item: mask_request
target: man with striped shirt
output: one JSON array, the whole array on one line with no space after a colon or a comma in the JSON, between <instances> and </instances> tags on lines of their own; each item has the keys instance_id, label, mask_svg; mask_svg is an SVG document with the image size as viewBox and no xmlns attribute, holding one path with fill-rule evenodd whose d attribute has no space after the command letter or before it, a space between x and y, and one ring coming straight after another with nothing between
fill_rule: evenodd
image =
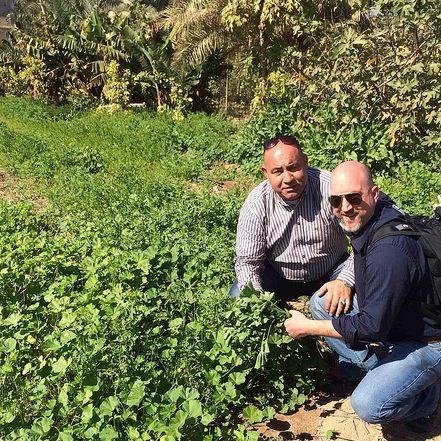
<instances>
[{"instance_id":1,"label":"man with striped shirt","mask_svg":"<svg viewBox=\"0 0 441 441\"><path fill-rule=\"evenodd\" d=\"M351 288L354 284L353 273L353 259L347 255L347 240L338 222L334 216L329 201L329 172L314 168L308 167L308 158L302 151L296 139L291 136L279 136L265 142L262 171L267 179L250 192L240 212L237 230L236 253L235 267L237 279L230 292L231 297L239 295L241 290L250 283L257 290L275 292L277 299L288 300L303 295L311 295L318 291L320 295L327 294L326 302L328 310L333 316L349 311L351 304Z\"/></svg>"}]
</instances>

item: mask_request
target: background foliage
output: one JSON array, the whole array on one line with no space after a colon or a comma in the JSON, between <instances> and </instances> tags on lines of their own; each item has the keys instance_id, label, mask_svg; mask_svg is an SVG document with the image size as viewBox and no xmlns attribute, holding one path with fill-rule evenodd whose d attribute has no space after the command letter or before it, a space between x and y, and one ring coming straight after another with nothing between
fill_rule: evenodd
<instances>
[{"instance_id":1,"label":"background foliage","mask_svg":"<svg viewBox=\"0 0 441 441\"><path fill-rule=\"evenodd\" d=\"M193 1L184 0L156 1L126 0L122 1L74 0L67 2L56 0L18 0L15 9L16 27L0 49L0 93L8 95L28 95L49 101L74 103L78 107L101 104L99 108L114 111L135 105L163 111L172 111L175 119L182 118L189 109L259 117L260 112L283 112L285 121L278 121L277 131L284 127L298 133L319 134L327 156L344 153L365 161L375 168L394 167L402 160L423 160L430 155L440 161L441 98L439 80L441 57L439 8L436 0L364 0L309 2L301 0L283 1L277 0L253 2L239 0Z\"/></svg>"},{"instance_id":2,"label":"background foliage","mask_svg":"<svg viewBox=\"0 0 441 441\"><path fill-rule=\"evenodd\" d=\"M282 333L282 325L286 315L267 294L259 296L250 291L233 302L227 294L234 277L232 269L236 221L241 203L257 178L250 168L260 161L259 141L281 128L289 128L295 108L265 111L246 125L235 125L220 117L193 114L179 122L171 115L142 112L125 115L79 111L72 106L55 107L24 98L1 98L0 103L0 165L29 184L23 191L36 192L48 199L46 208L37 214L26 204L10 205L3 202L0 208L0 304L1 364L0 436L6 440L131 439L135 440L220 439L258 439L249 426L302 403L324 371L312 340L293 341ZM376 173L377 180L405 209L426 214L441 187L440 176L431 163L402 161L394 174L385 167ZM350 144L340 143L335 157L322 149L323 135L311 126L305 128L303 141L314 166L331 166L351 150Z\"/></svg>"},{"instance_id":3,"label":"background foliage","mask_svg":"<svg viewBox=\"0 0 441 441\"><path fill-rule=\"evenodd\" d=\"M249 425L303 402L321 371L309 341L300 344L284 337L281 328L285 315L267 296L246 295L233 303L226 293L234 278L232 265L237 214L248 191L260 178L261 145L266 138L286 132L298 136L312 165L330 169L345 159L359 159L372 167L376 181L408 212L427 215L441 190L439 67L441 50L439 4L433 0L352 0L345 2L206 0L109 1L97 0L16 0L16 27L0 46L0 118L0 164L49 200L46 209L36 215L28 206L2 204L0 212L0 281L3 292L0 305L1 363L0 437L7 440L132 439L136 440L215 439L257 439ZM228 121L221 114L247 117Z\"/></svg>"}]
</instances>

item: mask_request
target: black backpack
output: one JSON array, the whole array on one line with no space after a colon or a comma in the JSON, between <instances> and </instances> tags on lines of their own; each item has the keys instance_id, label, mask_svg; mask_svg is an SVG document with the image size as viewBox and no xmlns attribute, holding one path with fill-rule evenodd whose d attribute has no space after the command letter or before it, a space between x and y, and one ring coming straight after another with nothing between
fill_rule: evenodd
<instances>
[{"instance_id":1,"label":"black backpack","mask_svg":"<svg viewBox=\"0 0 441 441\"><path fill-rule=\"evenodd\" d=\"M408 300L407 305L418 311L425 317L425 321L432 326L437 328L441 327L441 207L436 207L436 218L421 217L417 217L406 215L406 221L392 221L381 226L374 234L368 243L368 247L372 246L377 241L387 236L402 235L414 236L418 237L428 263L428 267L431 274L433 287L433 294L428 295L424 302Z\"/></svg>"}]
</instances>

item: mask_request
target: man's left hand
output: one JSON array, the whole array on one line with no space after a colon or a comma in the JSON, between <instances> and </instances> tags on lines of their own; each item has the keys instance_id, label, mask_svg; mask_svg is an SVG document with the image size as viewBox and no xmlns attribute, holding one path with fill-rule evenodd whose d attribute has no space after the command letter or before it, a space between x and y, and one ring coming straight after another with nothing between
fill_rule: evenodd
<instances>
[{"instance_id":1,"label":"man's left hand","mask_svg":"<svg viewBox=\"0 0 441 441\"><path fill-rule=\"evenodd\" d=\"M318 293L320 297L327 293L327 296L325 306L326 309L331 316L339 317L342 313L346 313L350 311L351 307L351 289L340 280L334 280L324 284L320 289Z\"/></svg>"},{"instance_id":2,"label":"man's left hand","mask_svg":"<svg viewBox=\"0 0 441 441\"><path fill-rule=\"evenodd\" d=\"M298 339L309 335L307 331L307 326L310 321L306 316L298 311L294 310L290 310L291 317L285 320L284 324L286 332L288 335L295 339Z\"/></svg>"}]
</instances>

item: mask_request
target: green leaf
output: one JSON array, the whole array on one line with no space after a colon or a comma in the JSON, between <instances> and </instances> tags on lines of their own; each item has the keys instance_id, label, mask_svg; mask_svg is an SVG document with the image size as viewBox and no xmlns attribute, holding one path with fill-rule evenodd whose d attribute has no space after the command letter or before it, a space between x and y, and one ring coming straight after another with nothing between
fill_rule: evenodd
<instances>
[{"instance_id":1,"label":"green leaf","mask_svg":"<svg viewBox=\"0 0 441 441\"><path fill-rule=\"evenodd\" d=\"M175 430L180 429L185 424L187 417L187 413L183 410L178 410L175 414L170 420L168 424L168 428L171 428Z\"/></svg>"},{"instance_id":2,"label":"green leaf","mask_svg":"<svg viewBox=\"0 0 441 441\"><path fill-rule=\"evenodd\" d=\"M61 348L62 346L58 340L56 338L50 337L44 342L43 347L44 351L47 352L55 352Z\"/></svg>"},{"instance_id":3,"label":"green leaf","mask_svg":"<svg viewBox=\"0 0 441 441\"><path fill-rule=\"evenodd\" d=\"M64 373L69 365L71 361L72 360L67 361L64 357L65 356L61 356L56 362L52 364L52 371L55 373Z\"/></svg>"},{"instance_id":4,"label":"green leaf","mask_svg":"<svg viewBox=\"0 0 441 441\"><path fill-rule=\"evenodd\" d=\"M304 394L300 394L297 399L297 404L301 405L305 403L306 398Z\"/></svg>"},{"instance_id":5,"label":"green leaf","mask_svg":"<svg viewBox=\"0 0 441 441\"><path fill-rule=\"evenodd\" d=\"M11 313L7 318L2 321L2 324L6 326L17 326L20 321L22 317L23 316L19 313Z\"/></svg>"},{"instance_id":6,"label":"green leaf","mask_svg":"<svg viewBox=\"0 0 441 441\"><path fill-rule=\"evenodd\" d=\"M119 403L119 399L115 396L111 396L109 397L103 401L99 407L99 412L100 416L108 416L112 415L113 411L118 407Z\"/></svg>"},{"instance_id":7,"label":"green leaf","mask_svg":"<svg viewBox=\"0 0 441 441\"><path fill-rule=\"evenodd\" d=\"M145 393L145 387L144 382L140 380L136 380L131 389L127 398L125 402L128 406L139 406L139 405L144 397Z\"/></svg>"},{"instance_id":8,"label":"green leaf","mask_svg":"<svg viewBox=\"0 0 441 441\"><path fill-rule=\"evenodd\" d=\"M336 439L336 436L338 432L334 429L328 429L326 432L326 438L330 440L332 440Z\"/></svg>"},{"instance_id":9,"label":"green leaf","mask_svg":"<svg viewBox=\"0 0 441 441\"><path fill-rule=\"evenodd\" d=\"M98 434L98 429L95 427L89 427L84 433L84 437L88 439L92 439L95 438L95 435Z\"/></svg>"},{"instance_id":10,"label":"green leaf","mask_svg":"<svg viewBox=\"0 0 441 441\"><path fill-rule=\"evenodd\" d=\"M15 418L15 416L12 412L8 411L2 415L2 418L4 423L9 424L13 422Z\"/></svg>"},{"instance_id":11,"label":"green leaf","mask_svg":"<svg viewBox=\"0 0 441 441\"><path fill-rule=\"evenodd\" d=\"M10 337L10 338L5 339L2 346L2 352L10 353L10 352L14 351L17 345L17 341L13 338Z\"/></svg>"},{"instance_id":12,"label":"green leaf","mask_svg":"<svg viewBox=\"0 0 441 441\"><path fill-rule=\"evenodd\" d=\"M229 397L233 399L236 398L237 394L237 390L236 389L232 383L227 383L225 386L225 392Z\"/></svg>"},{"instance_id":13,"label":"green leaf","mask_svg":"<svg viewBox=\"0 0 441 441\"><path fill-rule=\"evenodd\" d=\"M100 433L99 435L99 439L103 441L110 441L115 439L118 438L118 434L112 426L107 425Z\"/></svg>"},{"instance_id":14,"label":"green leaf","mask_svg":"<svg viewBox=\"0 0 441 441\"><path fill-rule=\"evenodd\" d=\"M242 372L234 372L229 375L229 380L233 382L234 384L239 385L245 383L246 379L246 375Z\"/></svg>"},{"instance_id":15,"label":"green leaf","mask_svg":"<svg viewBox=\"0 0 441 441\"><path fill-rule=\"evenodd\" d=\"M187 414L190 417L197 418L201 416L202 414L202 406L199 400L191 399L192 400L185 401L183 404L183 409Z\"/></svg>"},{"instance_id":16,"label":"green leaf","mask_svg":"<svg viewBox=\"0 0 441 441\"><path fill-rule=\"evenodd\" d=\"M74 441L74 439L70 433L66 432L60 432L58 437L57 440L58 441Z\"/></svg>"},{"instance_id":17,"label":"green leaf","mask_svg":"<svg viewBox=\"0 0 441 441\"><path fill-rule=\"evenodd\" d=\"M49 432L52 426L53 422L52 418L46 417L44 417L39 420L32 425L31 430L32 432L37 434L40 435L44 435Z\"/></svg>"},{"instance_id":18,"label":"green leaf","mask_svg":"<svg viewBox=\"0 0 441 441\"><path fill-rule=\"evenodd\" d=\"M98 284L98 278L97 280L96 276L90 276L87 280L85 284L85 288L89 290L95 288Z\"/></svg>"},{"instance_id":19,"label":"green leaf","mask_svg":"<svg viewBox=\"0 0 441 441\"><path fill-rule=\"evenodd\" d=\"M202 425L207 426L215 419L215 415L209 414L203 414L201 421Z\"/></svg>"},{"instance_id":20,"label":"green leaf","mask_svg":"<svg viewBox=\"0 0 441 441\"><path fill-rule=\"evenodd\" d=\"M98 377L93 374L89 373L90 374L86 374L83 380L83 386L85 390L89 390L95 392L99 390L100 386L99 380Z\"/></svg>"},{"instance_id":21,"label":"green leaf","mask_svg":"<svg viewBox=\"0 0 441 441\"><path fill-rule=\"evenodd\" d=\"M63 388L60 392L58 398L58 402L64 406L65 407L67 407L69 402L68 395L65 389Z\"/></svg>"},{"instance_id":22,"label":"green leaf","mask_svg":"<svg viewBox=\"0 0 441 441\"><path fill-rule=\"evenodd\" d=\"M270 421L273 418L276 413L275 409L272 407L269 406L265 408L263 412L265 418L269 419Z\"/></svg>"},{"instance_id":23,"label":"green leaf","mask_svg":"<svg viewBox=\"0 0 441 441\"><path fill-rule=\"evenodd\" d=\"M183 386L177 386L167 392L167 398L173 403L177 403L177 401L185 396L185 394Z\"/></svg>"},{"instance_id":24,"label":"green leaf","mask_svg":"<svg viewBox=\"0 0 441 441\"><path fill-rule=\"evenodd\" d=\"M63 345L76 338L77 337L75 333L69 330L67 330L62 333L60 338L61 342Z\"/></svg>"},{"instance_id":25,"label":"green leaf","mask_svg":"<svg viewBox=\"0 0 441 441\"><path fill-rule=\"evenodd\" d=\"M141 438L139 431L134 427L130 426L127 429L127 435L128 439L133 440L140 440Z\"/></svg>"},{"instance_id":26,"label":"green leaf","mask_svg":"<svg viewBox=\"0 0 441 441\"><path fill-rule=\"evenodd\" d=\"M93 409L94 409L92 404L88 404L85 406L83 406L82 411L81 420L82 422L87 424L92 418L93 416Z\"/></svg>"},{"instance_id":27,"label":"green leaf","mask_svg":"<svg viewBox=\"0 0 441 441\"><path fill-rule=\"evenodd\" d=\"M252 424L257 423L262 421L264 417L263 412L253 405L250 405L245 408L244 408L242 413L244 417L248 422Z\"/></svg>"}]
</instances>

